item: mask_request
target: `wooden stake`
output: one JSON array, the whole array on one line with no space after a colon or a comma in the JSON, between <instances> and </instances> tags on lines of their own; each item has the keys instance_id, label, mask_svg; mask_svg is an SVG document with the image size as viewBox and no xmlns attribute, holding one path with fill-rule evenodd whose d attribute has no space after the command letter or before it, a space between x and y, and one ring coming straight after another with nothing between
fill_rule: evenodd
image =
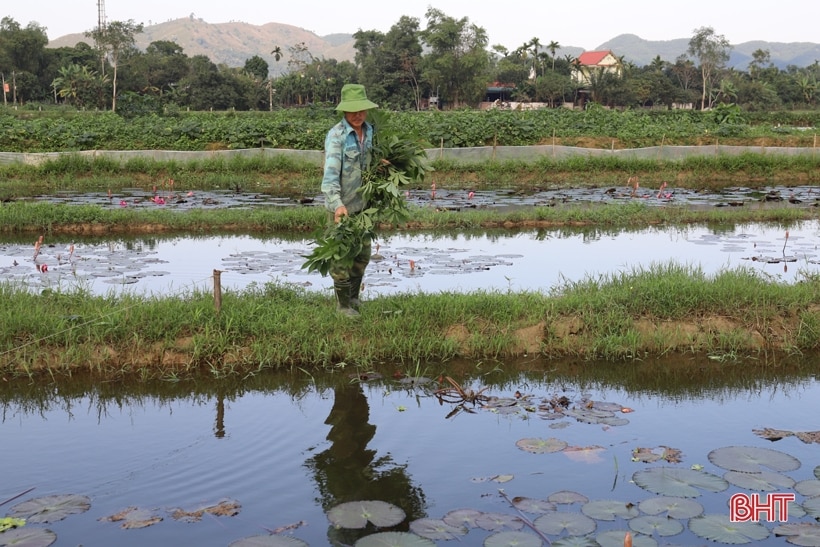
<instances>
[{"instance_id":1,"label":"wooden stake","mask_svg":"<svg viewBox=\"0 0 820 547\"><path fill-rule=\"evenodd\" d=\"M221 270L213 270L214 292L214 299L216 312L219 313L221 312L222 301L221 278Z\"/></svg>"}]
</instances>

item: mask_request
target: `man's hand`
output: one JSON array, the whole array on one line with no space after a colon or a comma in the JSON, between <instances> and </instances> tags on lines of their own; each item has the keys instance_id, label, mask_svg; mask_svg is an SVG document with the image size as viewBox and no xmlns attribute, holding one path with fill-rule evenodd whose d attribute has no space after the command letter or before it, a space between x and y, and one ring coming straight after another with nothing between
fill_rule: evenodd
<instances>
[{"instance_id":1,"label":"man's hand","mask_svg":"<svg viewBox=\"0 0 820 547\"><path fill-rule=\"evenodd\" d=\"M348 211L344 205L342 205L337 208L334 213L334 221L335 223L339 223L343 217L348 215Z\"/></svg>"}]
</instances>

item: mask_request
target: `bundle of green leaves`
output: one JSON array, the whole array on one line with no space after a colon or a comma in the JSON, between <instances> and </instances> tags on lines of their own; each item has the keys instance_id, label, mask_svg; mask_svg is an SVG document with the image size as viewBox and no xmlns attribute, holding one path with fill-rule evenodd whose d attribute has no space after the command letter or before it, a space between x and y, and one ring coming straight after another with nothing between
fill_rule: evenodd
<instances>
[{"instance_id":1,"label":"bundle of green leaves","mask_svg":"<svg viewBox=\"0 0 820 547\"><path fill-rule=\"evenodd\" d=\"M423 147L419 142L402 136L394 125L390 123L390 115L386 112L375 110L369 113L369 121L374 125L374 136L370 162L367 169L362 173L362 185L360 191L367 206L359 215L343 217L340 222L327 226L317 234L315 240L316 246L301 268L311 271L319 271L324 277L328 274L332 264L337 263L343 267L350 267L362 248L364 240L376 240L376 230L381 224L399 225L409 218L410 213L405 200L403 187L424 181L425 174L432 170Z\"/></svg>"}]
</instances>

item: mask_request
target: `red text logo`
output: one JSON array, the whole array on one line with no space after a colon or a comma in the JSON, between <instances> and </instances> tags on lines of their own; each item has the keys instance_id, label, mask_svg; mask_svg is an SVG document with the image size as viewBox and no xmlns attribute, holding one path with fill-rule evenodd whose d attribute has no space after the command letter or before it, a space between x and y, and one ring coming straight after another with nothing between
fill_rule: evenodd
<instances>
[{"instance_id":1,"label":"red text logo","mask_svg":"<svg viewBox=\"0 0 820 547\"><path fill-rule=\"evenodd\" d=\"M795 501L795 493L770 493L762 497L758 494L746 494L738 493L731 496L730 501L730 522L761 521L761 515L766 522L788 522L788 501Z\"/></svg>"}]
</instances>

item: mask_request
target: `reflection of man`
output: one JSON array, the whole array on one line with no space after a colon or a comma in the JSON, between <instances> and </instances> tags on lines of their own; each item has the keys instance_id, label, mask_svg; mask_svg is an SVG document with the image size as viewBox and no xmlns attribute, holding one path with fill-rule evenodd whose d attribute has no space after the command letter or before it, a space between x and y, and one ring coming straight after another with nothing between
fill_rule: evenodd
<instances>
[{"instance_id":1,"label":"reflection of man","mask_svg":"<svg viewBox=\"0 0 820 547\"><path fill-rule=\"evenodd\" d=\"M412 484L404 466L395 465L390 456L377 457L377 450L367 449L367 445L375 434L376 426L368 423L369 415L369 406L360 384L341 384L334 389L334 404L325 423L331 426L327 438L331 443L329 447L308 460L305 465L312 470L321 496L318 500L326 511L339 504L351 501L376 500L384 501L401 507L407 515L405 521L395 528L407 531L409 522L424 516L424 493ZM329 532L334 539L350 544L363 535L362 530L337 530L332 526Z\"/></svg>"}]
</instances>

